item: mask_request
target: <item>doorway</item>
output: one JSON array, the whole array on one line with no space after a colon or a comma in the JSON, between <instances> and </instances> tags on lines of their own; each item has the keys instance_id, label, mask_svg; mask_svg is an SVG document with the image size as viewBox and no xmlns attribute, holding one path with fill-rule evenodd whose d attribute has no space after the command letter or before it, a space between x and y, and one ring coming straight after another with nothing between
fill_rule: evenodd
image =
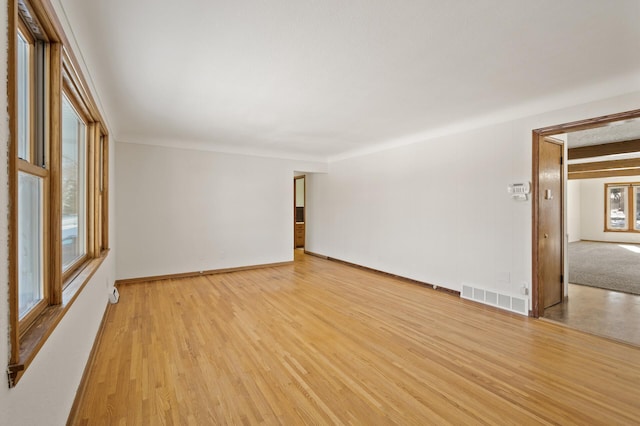
<instances>
[{"instance_id":1,"label":"doorway","mask_svg":"<svg viewBox=\"0 0 640 426\"><path fill-rule=\"evenodd\" d=\"M306 180L304 175L294 177L294 248L305 248L306 224L306 213L305 209L306 203Z\"/></svg>"},{"instance_id":2,"label":"doorway","mask_svg":"<svg viewBox=\"0 0 640 426\"><path fill-rule=\"evenodd\" d=\"M639 127L640 109L627 112L533 130L533 150L532 203L533 213L532 236L532 305L531 316L547 318L592 333L625 340L624 337L608 335L605 322L613 316L620 317L619 312L605 312L605 309L619 310L631 307L627 315L638 316L621 322L616 320L618 328L629 322L640 323L640 296L598 289L598 300L590 296L594 289L576 281L578 276L569 267L575 262L576 256L569 257L569 251L574 249L575 235L587 241L620 240L622 233L607 232L606 219L609 211L607 203L606 187L601 181L603 177L625 181L632 176L640 176L640 138ZM575 193L575 179L586 179L593 189L597 177L598 198L595 202L595 195L582 199L581 206L589 206L589 223L594 222L593 231L579 233L586 228L584 219L578 230L571 225L575 212L574 207L568 208ZM560 173L552 173L551 182L546 164L549 154L545 148L550 137L556 137L565 141L563 165L565 169ZM553 196L553 186L563 192L564 200L559 204L560 214L554 209L549 209L547 196ZM583 312L588 330L576 325L574 319L564 322L569 316ZM596 231L594 219L596 212L599 217ZM550 286L554 294L552 300L548 299ZM554 234L557 228L561 229L559 239ZM560 281L555 279L560 264ZM554 304L560 290L560 303ZM637 339L626 339L632 343L638 344ZM585 304L588 292L590 305Z\"/></svg>"}]
</instances>

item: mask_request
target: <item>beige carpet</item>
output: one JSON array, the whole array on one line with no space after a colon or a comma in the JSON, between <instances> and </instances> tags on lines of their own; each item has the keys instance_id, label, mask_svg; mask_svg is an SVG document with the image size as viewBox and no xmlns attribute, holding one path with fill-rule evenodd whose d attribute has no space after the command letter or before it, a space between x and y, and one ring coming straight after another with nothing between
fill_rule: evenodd
<instances>
[{"instance_id":1,"label":"beige carpet","mask_svg":"<svg viewBox=\"0 0 640 426\"><path fill-rule=\"evenodd\" d=\"M569 268L569 282L571 283L635 294L640 294L640 245L636 244L590 242L583 241L570 243L568 256Z\"/></svg>"}]
</instances>

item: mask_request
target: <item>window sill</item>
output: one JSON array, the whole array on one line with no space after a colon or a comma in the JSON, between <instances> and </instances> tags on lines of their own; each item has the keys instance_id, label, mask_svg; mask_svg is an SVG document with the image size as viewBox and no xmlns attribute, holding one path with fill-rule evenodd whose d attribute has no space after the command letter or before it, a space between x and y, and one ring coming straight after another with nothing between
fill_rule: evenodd
<instances>
[{"instance_id":1,"label":"window sill","mask_svg":"<svg viewBox=\"0 0 640 426\"><path fill-rule=\"evenodd\" d=\"M8 366L9 383L9 387L15 386L24 372L33 360L48 338L79 295L84 287L99 268L108 254L108 250L104 250L99 257L89 260L80 268L78 273L69 278L63 293L63 299L61 304L48 306L25 332L20 337L20 349L19 362Z\"/></svg>"}]
</instances>

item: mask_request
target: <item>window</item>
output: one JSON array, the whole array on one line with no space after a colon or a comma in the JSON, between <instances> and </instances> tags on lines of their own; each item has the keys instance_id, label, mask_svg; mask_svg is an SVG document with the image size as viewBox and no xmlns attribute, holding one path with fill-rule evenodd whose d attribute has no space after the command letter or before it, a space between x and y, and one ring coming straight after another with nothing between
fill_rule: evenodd
<instances>
[{"instance_id":1,"label":"window","mask_svg":"<svg viewBox=\"0 0 640 426\"><path fill-rule=\"evenodd\" d=\"M18 186L18 209L19 213L18 224L18 233L19 295L19 314L20 320L44 299L43 254L43 183L41 178L19 171Z\"/></svg>"},{"instance_id":2,"label":"window","mask_svg":"<svg viewBox=\"0 0 640 426\"><path fill-rule=\"evenodd\" d=\"M640 232L640 183L611 183L605 185L605 208L606 212L605 223L605 231L616 232Z\"/></svg>"},{"instance_id":3,"label":"window","mask_svg":"<svg viewBox=\"0 0 640 426\"><path fill-rule=\"evenodd\" d=\"M15 386L48 337L108 252L108 134L91 94L85 90L87 85L63 42L64 38L57 19L49 15L51 8L41 0L9 0L9 124L12 137L9 147L10 241L10 310L9 314L11 349L8 371L10 386Z\"/></svg>"},{"instance_id":4,"label":"window","mask_svg":"<svg viewBox=\"0 0 640 426\"><path fill-rule=\"evenodd\" d=\"M46 306L48 293L45 284L45 222L44 201L46 197L45 188L49 174L42 157L37 154L44 152L45 140L36 137L43 124L37 120L35 112L44 104L44 93L39 90L42 86L37 78L37 69L43 66L44 57L36 53L42 51L43 43L35 37L22 18L19 18L16 34L16 83L17 123L17 208L18 218L17 222L18 318L23 328L28 327Z\"/></svg>"},{"instance_id":5,"label":"window","mask_svg":"<svg viewBox=\"0 0 640 426\"><path fill-rule=\"evenodd\" d=\"M626 230L628 226L627 221L628 214L627 207L627 188L619 186L610 186L608 189L609 196L608 197L608 211L609 215L608 222L608 226L610 230Z\"/></svg>"},{"instance_id":6,"label":"window","mask_svg":"<svg viewBox=\"0 0 640 426\"><path fill-rule=\"evenodd\" d=\"M87 171L86 150L86 125L65 95L62 99L62 219L62 256L63 272L67 271L83 260L86 253L87 210L86 205L87 201L86 192Z\"/></svg>"}]
</instances>

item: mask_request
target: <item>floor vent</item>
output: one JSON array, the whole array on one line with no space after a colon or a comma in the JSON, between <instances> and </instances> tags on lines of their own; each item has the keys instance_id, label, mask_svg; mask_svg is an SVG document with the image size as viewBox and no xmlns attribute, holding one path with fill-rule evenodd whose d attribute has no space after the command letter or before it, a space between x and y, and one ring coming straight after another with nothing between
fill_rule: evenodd
<instances>
[{"instance_id":1,"label":"floor vent","mask_svg":"<svg viewBox=\"0 0 640 426\"><path fill-rule=\"evenodd\" d=\"M513 296L479 288L464 284L463 284L461 293L460 294L462 298L482 303L493 306L523 315L528 315L528 299L520 296Z\"/></svg>"}]
</instances>

